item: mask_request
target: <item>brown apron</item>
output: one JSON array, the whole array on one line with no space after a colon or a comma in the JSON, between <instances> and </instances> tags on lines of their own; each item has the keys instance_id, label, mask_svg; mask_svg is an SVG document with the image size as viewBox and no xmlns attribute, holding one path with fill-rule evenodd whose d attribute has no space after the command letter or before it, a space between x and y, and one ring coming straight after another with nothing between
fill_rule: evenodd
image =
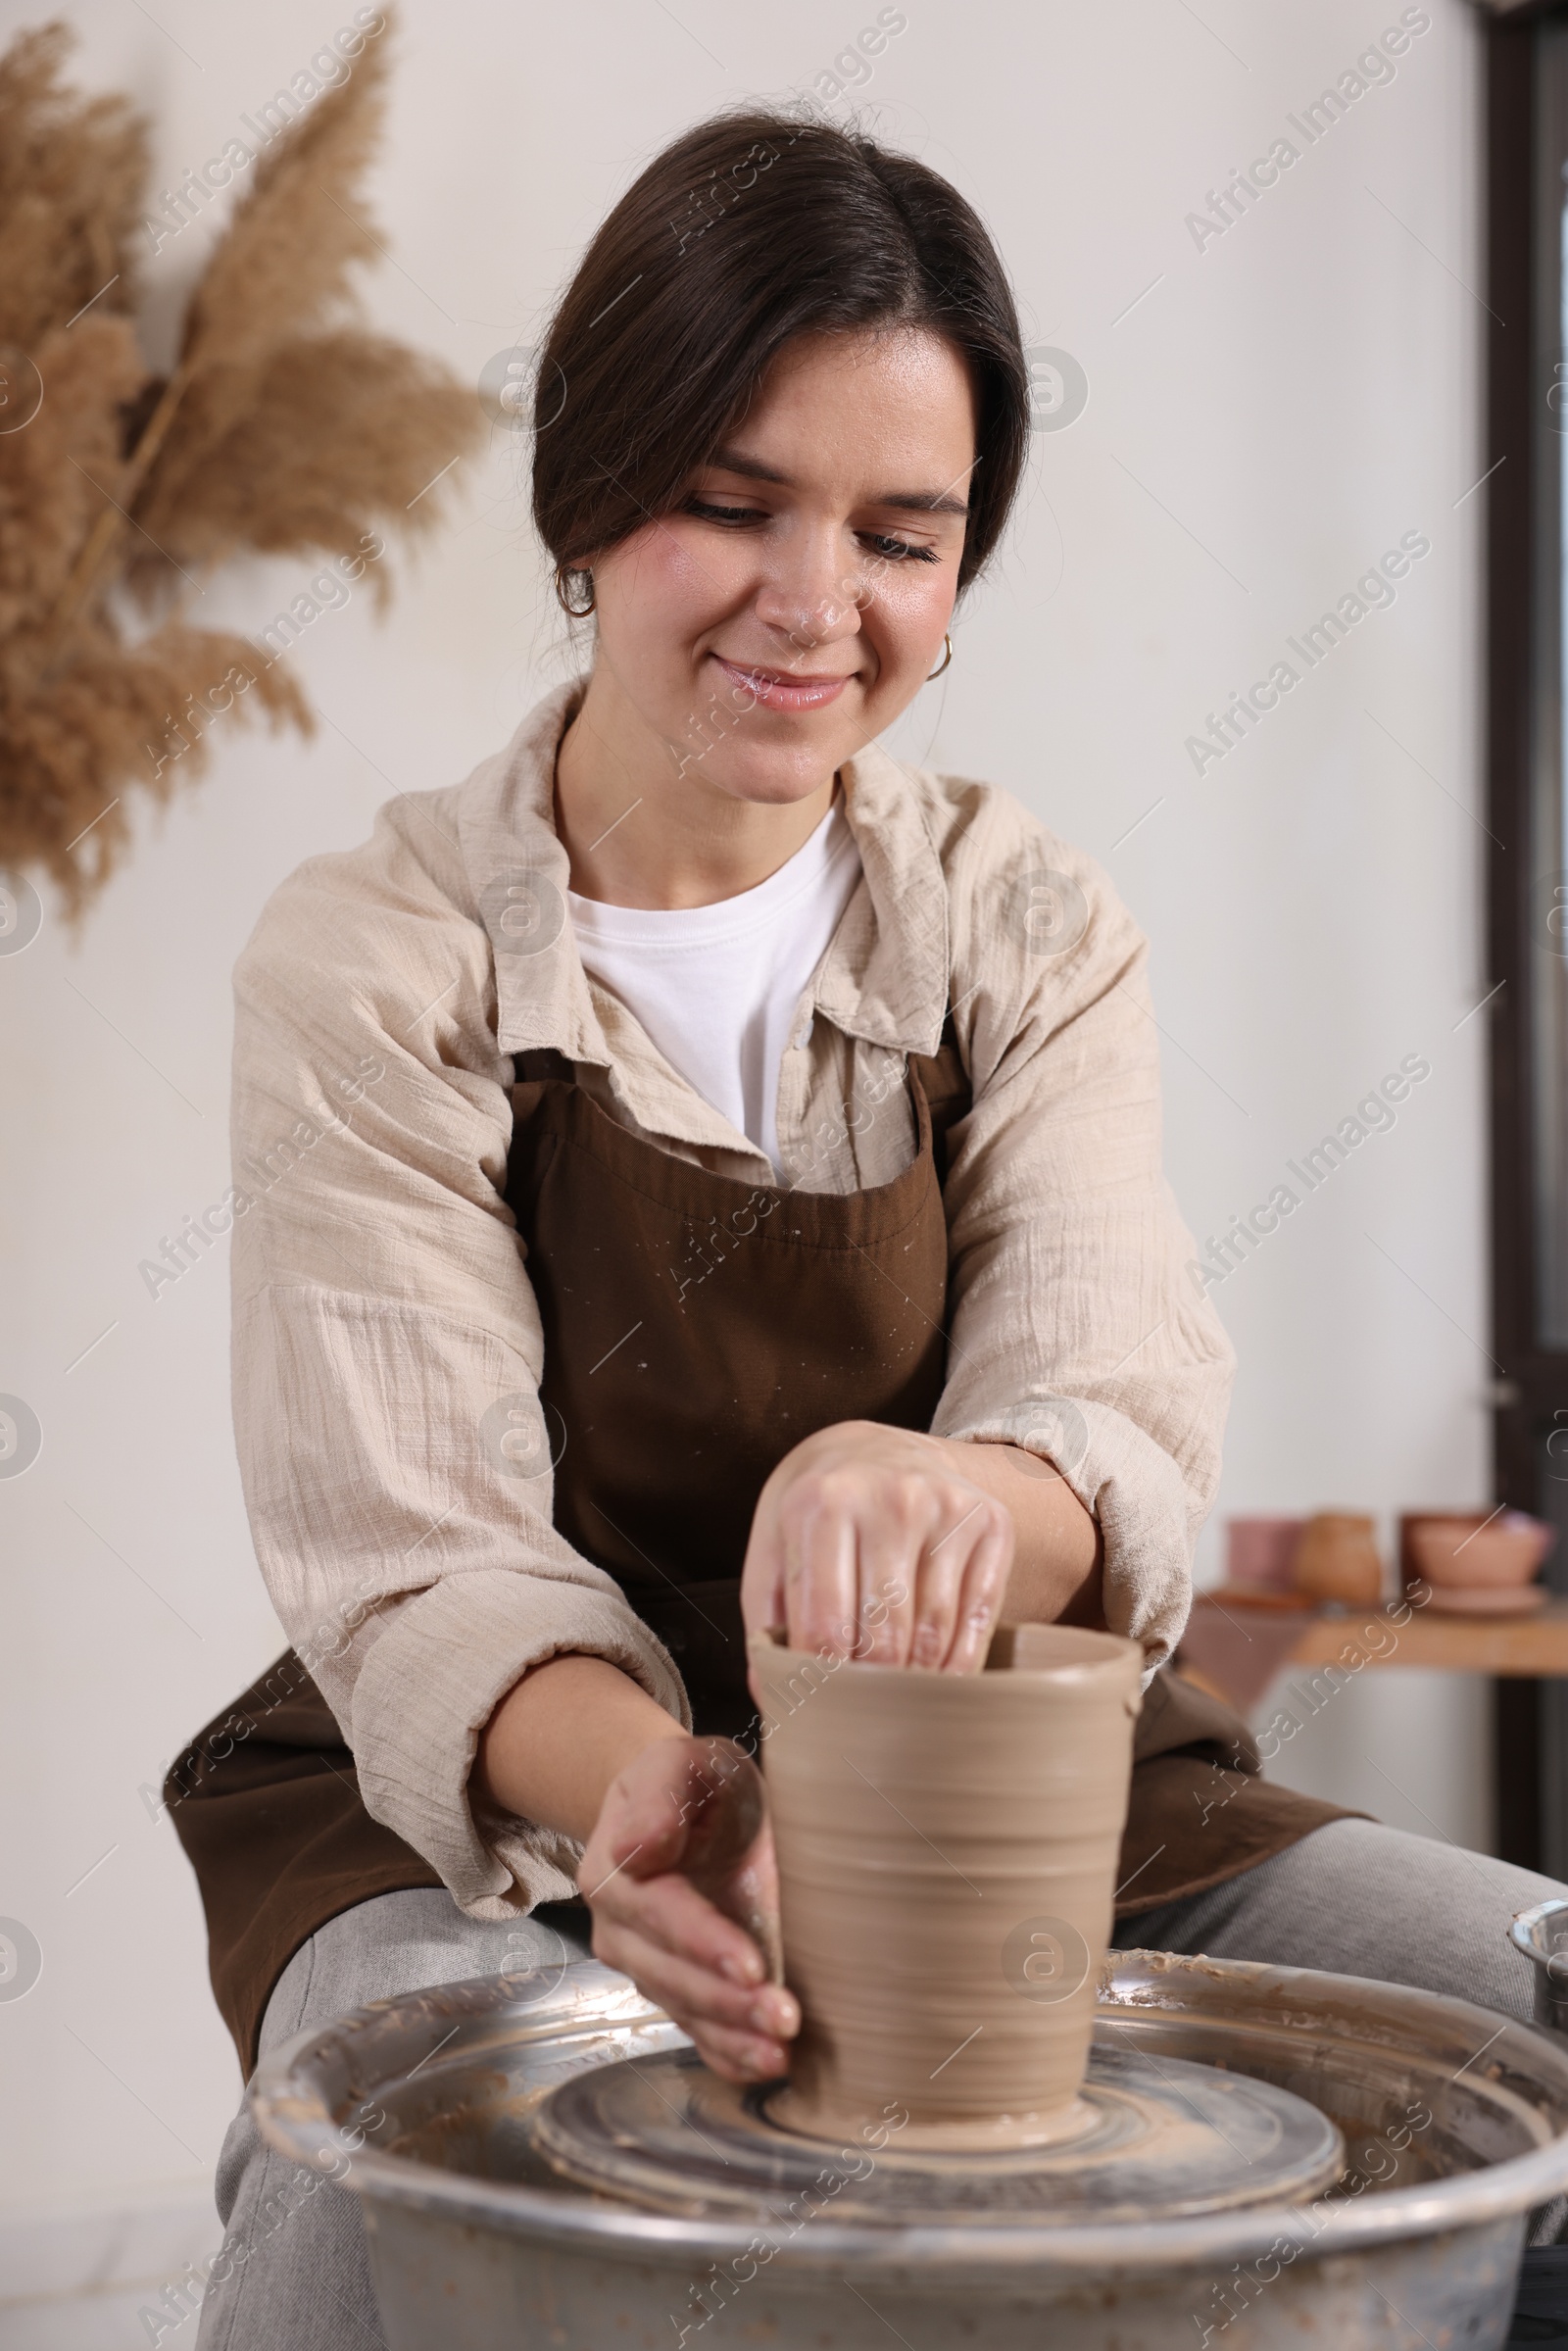
<instances>
[{"instance_id":1,"label":"brown apron","mask_svg":"<svg viewBox=\"0 0 1568 2351\"><path fill-rule=\"evenodd\" d=\"M969 1088L950 1029L936 1057L910 1059L910 1086L870 1114L915 1118L919 1147L911 1166L889 1184L849 1196L757 1188L708 1172L622 1129L571 1083L570 1065L549 1052L519 1057L507 1194L525 1243L545 1334L542 1396L562 1448L555 1475L555 1525L574 1546L606 1570L667 1647L684 1677L697 1728L757 1743L741 1616L739 1571L760 1488L783 1454L815 1430L852 1417L927 1430L945 1383L948 1255L942 1194L948 1129L969 1109ZM202 1734L166 1779L165 1797L204 1896L214 1990L248 2076L270 1992L294 1950L330 1918L381 1892L442 1884L433 1868L363 1807L351 1751L305 1666L291 1650ZM1263 1782L1256 1748L1239 1716L1164 1671L1145 1697L1121 1864L1118 1916L1132 1915L1225 1880L1293 1842L1341 1811Z\"/></svg>"}]
</instances>

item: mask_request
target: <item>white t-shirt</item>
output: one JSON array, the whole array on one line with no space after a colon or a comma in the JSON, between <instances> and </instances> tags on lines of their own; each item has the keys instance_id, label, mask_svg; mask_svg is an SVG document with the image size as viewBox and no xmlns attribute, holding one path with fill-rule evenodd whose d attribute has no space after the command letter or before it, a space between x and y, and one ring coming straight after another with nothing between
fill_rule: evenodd
<instances>
[{"instance_id":1,"label":"white t-shirt","mask_svg":"<svg viewBox=\"0 0 1568 2351\"><path fill-rule=\"evenodd\" d=\"M712 905L687 909L637 909L592 901L568 891L567 903L584 970L631 1010L660 1051L696 1091L763 1151L781 1177L776 1115L781 1061L799 1000L828 946L860 876L861 865L853 835L838 801L795 856L758 887Z\"/></svg>"}]
</instances>

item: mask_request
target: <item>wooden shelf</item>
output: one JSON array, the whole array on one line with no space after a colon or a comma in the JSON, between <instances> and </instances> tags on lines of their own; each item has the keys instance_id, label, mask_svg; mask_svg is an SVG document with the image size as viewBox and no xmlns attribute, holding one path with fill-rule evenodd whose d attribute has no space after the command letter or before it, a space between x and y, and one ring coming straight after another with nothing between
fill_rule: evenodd
<instances>
[{"instance_id":1,"label":"wooden shelf","mask_svg":"<svg viewBox=\"0 0 1568 2351\"><path fill-rule=\"evenodd\" d=\"M1568 1599L1554 1598L1532 1616L1484 1618L1441 1614L1431 1608L1414 1610L1397 1623L1382 1610L1349 1611L1342 1615L1315 1614L1297 1620L1296 1639L1281 1656L1282 1670L1342 1662L1348 1648L1358 1652L1364 1666L1416 1666L1503 1677L1568 1678ZM1233 1623L1284 1633L1290 1620L1273 1612L1233 1607L1221 1610ZM1202 1593L1195 1596L1194 1613L1221 1605Z\"/></svg>"},{"instance_id":2,"label":"wooden shelf","mask_svg":"<svg viewBox=\"0 0 1568 2351\"><path fill-rule=\"evenodd\" d=\"M1387 1657L1368 1656L1368 1664L1408 1665L1507 1677L1568 1677L1568 1600L1552 1600L1531 1617L1475 1618L1419 1610L1397 1626L1381 1612L1366 1612L1354 1617L1311 1619L1291 1652L1290 1664L1322 1664L1338 1658L1360 1625L1383 1626L1395 1646ZM1377 1645L1376 1640L1358 1644L1365 1650Z\"/></svg>"}]
</instances>

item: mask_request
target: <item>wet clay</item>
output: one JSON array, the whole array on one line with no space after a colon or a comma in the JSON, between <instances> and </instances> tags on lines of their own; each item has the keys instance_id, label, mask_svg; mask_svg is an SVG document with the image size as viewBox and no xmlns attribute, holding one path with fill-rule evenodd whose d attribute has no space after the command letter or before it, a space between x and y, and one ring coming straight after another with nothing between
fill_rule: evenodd
<instances>
[{"instance_id":1,"label":"wet clay","mask_svg":"<svg viewBox=\"0 0 1568 2351\"><path fill-rule=\"evenodd\" d=\"M786 1977L805 2017L786 2087L767 2102L771 2122L813 2136L835 2137L897 2112L900 2146L970 2148L1045 2145L1091 2128L1094 2116L1079 2098L1094 2022L1097 1977L1111 1932L1115 1874L1128 1798L1144 1653L1133 1641L1070 1628L1030 1626L998 1633L984 1673L956 1676L812 1657L757 1636L749 1646L763 1715L762 1756L778 1859Z\"/></svg>"}]
</instances>

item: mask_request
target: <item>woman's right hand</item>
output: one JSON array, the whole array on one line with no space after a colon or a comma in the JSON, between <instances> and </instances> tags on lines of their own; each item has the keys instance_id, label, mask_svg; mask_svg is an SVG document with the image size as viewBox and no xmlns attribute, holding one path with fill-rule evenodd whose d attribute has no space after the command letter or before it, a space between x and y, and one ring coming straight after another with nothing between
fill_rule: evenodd
<instances>
[{"instance_id":1,"label":"woman's right hand","mask_svg":"<svg viewBox=\"0 0 1568 2351\"><path fill-rule=\"evenodd\" d=\"M578 1868L578 1884L594 1914L594 1955L626 1975L692 2038L705 2062L721 2077L739 2083L776 2078L788 2069L787 2043L799 2031L801 2010L779 1982L777 1875L760 1773L733 1741L710 1738L662 1737L645 1745L619 1773L607 1793Z\"/></svg>"},{"instance_id":2,"label":"woman's right hand","mask_svg":"<svg viewBox=\"0 0 1568 2351\"><path fill-rule=\"evenodd\" d=\"M758 1500L743 1569L741 1609L749 1636L782 1630L790 1647L820 1656L848 1656L872 1664L974 1674L982 1669L1009 1581L1016 1540L1013 1512L987 1483L986 1446L873 1422L829 1424L795 1445L773 1469Z\"/></svg>"}]
</instances>

